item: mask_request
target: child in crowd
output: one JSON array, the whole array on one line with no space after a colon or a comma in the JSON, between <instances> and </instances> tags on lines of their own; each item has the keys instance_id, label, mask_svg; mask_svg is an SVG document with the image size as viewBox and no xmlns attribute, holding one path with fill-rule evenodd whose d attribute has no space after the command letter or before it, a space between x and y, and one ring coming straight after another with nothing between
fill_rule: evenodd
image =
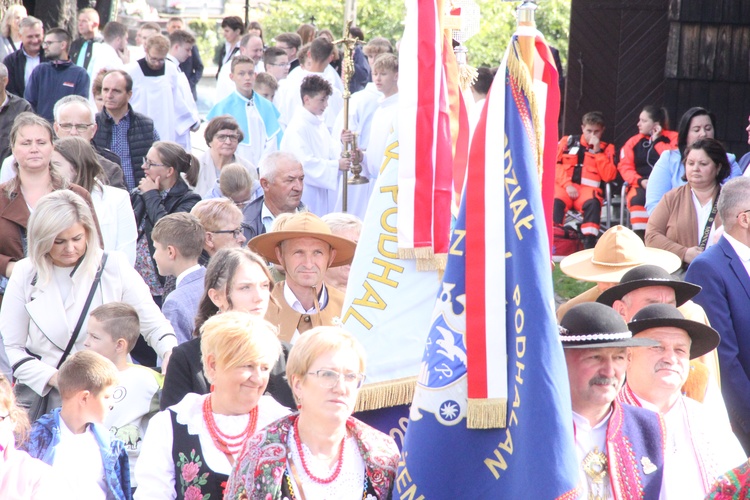
<instances>
[{"instance_id":1,"label":"child in crowd","mask_svg":"<svg viewBox=\"0 0 750 500\"><path fill-rule=\"evenodd\" d=\"M81 351L72 355L63 363L58 373L58 384L63 406L43 416L33 425L27 445L28 454L52 466L58 473L82 499L112 499L122 500L131 498L129 462L124 442L112 437L104 425L118 381L118 371L112 362L95 352Z\"/></svg>"},{"instance_id":2,"label":"child in crowd","mask_svg":"<svg viewBox=\"0 0 750 500\"><path fill-rule=\"evenodd\" d=\"M222 115L230 115L237 121L243 134L243 138L237 149L237 155L257 166L263 157L277 150L283 133L278 121L279 113L272 103L253 90L256 78L254 61L247 56L239 55L232 59L230 76L236 87L236 91L214 105L205 119L209 120Z\"/></svg>"},{"instance_id":3,"label":"child in crowd","mask_svg":"<svg viewBox=\"0 0 750 500\"><path fill-rule=\"evenodd\" d=\"M128 362L128 355L134 346L140 334L140 324L138 315L133 306L120 302L112 302L98 307L90 313L87 329L88 334L84 344L86 348L108 358L119 371L119 383L113 392L112 401L112 409L105 420L105 427L110 430L111 435L124 443L130 464L131 486L136 487L134 472L142 440L145 435L149 419L159 410L159 400L164 377L152 369Z\"/></svg>"},{"instance_id":4,"label":"child in crowd","mask_svg":"<svg viewBox=\"0 0 750 500\"><path fill-rule=\"evenodd\" d=\"M256 93L266 98L269 102L273 102L274 97L279 85L277 79L269 73L263 72L257 74L253 88Z\"/></svg>"},{"instance_id":5,"label":"child in crowd","mask_svg":"<svg viewBox=\"0 0 750 500\"><path fill-rule=\"evenodd\" d=\"M154 257L160 276L176 276L176 288L166 299L162 307L162 312L172 325L179 343L185 342L191 339L198 306L204 287L205 268L198 263L205 241L206 234L204 228L196 216L186 213L176 213L165 216L156 223L152 232L152 238L155 250Z\"/></svg>"},{"instance_id":6,"label":"child in crowd","mask_svg":"<svg viewBox=\"0 0 750 500\"><path fill-rule=\"evenodd\" d=\"M221 197L230 198L241 210L250 202L263 195L263 190L256 176L255 177L242 165L238 163L231 163L224 166L221 170L219 177L215 186L203 199L223 198Z\"/></svg>"},{"instance_id":7,"label":"child in crowd","mask_svg":"<svg viewBox=\"0 0 750 500\"><path fill-rule=\"evenodd\" d=\"M296 110L282 139L280 150L294 154L302 162L305 176L302 200L310 212L322 216L335 211L339 185L340 171L345 171L351 166L351 158L341 158L341 145L338 139L333 139L322 117L328 105L328 100L332 93L331 84L321 76L309 75L303 79L300 88L303 106ZM351 132L343 131L342 141L348 132L350 141Z\"/></svg>"}]
</instances>

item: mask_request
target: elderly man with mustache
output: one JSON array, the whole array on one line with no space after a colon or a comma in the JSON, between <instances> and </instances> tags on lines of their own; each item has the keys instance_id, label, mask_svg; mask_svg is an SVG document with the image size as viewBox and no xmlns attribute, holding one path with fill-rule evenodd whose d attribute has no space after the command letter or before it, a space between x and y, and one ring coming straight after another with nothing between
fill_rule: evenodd
<instances>
[{"instance_id":1,"label":"elderly man with mustache","mask_svg":"<svg viewBox=\"0 0 750 500\"><path fill-rule=\"evenodd\" d=\"M653 410L663 417L666 427L665 463L660 499L703 499L721 473L743 463L747 458L727 422L716 421L708 416L713 414L702 404L683 395L681 389L689 373L690 360L713 350L720 341L719 334L712 328L701 323L685 319L675 306L668 304L652 304L641 309L627 326L635 339L652 340L658 344L650 347L636 347L631 350L631 360L627 370L627 380L618 397L620 402Z\"/></svg>"},{"instance_id":2,"label":"elderly man with mustache","mask_svg":"<svg viewBox=\"0 0 750 500\"><path fill-rule=\"evenodd\" d=\"M652 500L659 498L664 470L664 423L658 413L618 402L617 396L623 384L632 348L636 346L655 346L657 342L647 339L634 339L625 322L613 309L598 303L584 303L572 307L560 321L560 339L564 349L571 395L573 425L580 478L576 499L605 499L628 500L636 498Z\"/></svg>"}]
</instances>

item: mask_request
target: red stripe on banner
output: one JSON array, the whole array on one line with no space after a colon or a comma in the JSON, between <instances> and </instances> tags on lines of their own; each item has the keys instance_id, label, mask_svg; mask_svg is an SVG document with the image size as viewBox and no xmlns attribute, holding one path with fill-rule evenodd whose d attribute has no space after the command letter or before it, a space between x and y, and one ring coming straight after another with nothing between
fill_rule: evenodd
<instances>
[{"instance_id":1,"label":"red stripe on banner","mask_svg":"<svg viewBox=\"0 0 750 500\"><path fill-rule=\"evenodd\" d=\"M488 397L486 354L486 335L485 266L486 258L484 242L485 228L485 178L486 160L485 155L487 107L485 105L478 122L471 143L465 199L466 234L465 238L466 266L466 332L468 397L471 399ZM487 103L490 98L491 88L487 95ZM502 288L505 284L498 284ZM504 258L502 255L495 258Z\"/></svg>"},{"instance_id":2,"label":"red stripe on banner","mask_svg":"<svg viewBox=\"0 0 750 500\"><path fill-rule=\"evenodd\" d=\"M545 136L543 140L544 152L543 157L542 198L550 248L550 255L553 241L553 225L552 220L554 197L554 189L557 145L558 141L558 119L560 108L560 92L557 67L549 47L541 37L536 37L535 43L537 52L544 63L542 79L547 85L547 100L545 110Z\"/></svg>"},{"instance_id":3,"label":"red stripe on banner","mask_svg":"<svg viewBox=\"0 0 750 500\"><path fill-rule=\"evenodd\" d=\"M432 240L435 254L447 254L449 249L453 174L453 146L451 128L451 112L449 98L448 79L446 75L448 68L444 63L441 67L441 82L439 98L439 112L437 128L436 159L433 208L434 207ZM449 51L450 57L454 57L452 46L449 36L443 35L443 54ZM457 91L458 87L456 80L455 85Z\"/></svg>"},{"instance_id":4,"label":"red stripe on banner","mask_svg":"<svg viewBox=\"0 0 750 500\"><path fill-rule=\"evenodd\" d=\"M433 185L433 159L434 141L436 140L434 127L436 90L434 83L436 68L438 61L435 40L437 25L434 0L418 0L418 17L419 21L417 46L418 62L417 78L418 84L418 94L416 119L415 176L414 211L414 248L432 246Z\"/></svg>"},{"instance_id":5,"label":"red stripe on banner","mask_svg":"<svg viewBox=\"0 0 750 500\"><path fill-rule=\"evenodd\" d=\"M468 118L468 114L463 96L459 93L459 100L460 108L458 120L459 122L459 129L454 157L453 170L454 202L456 207L460 206L460 202L469 154L469 145L470 127Z\"/></svg>"}]
</instances>

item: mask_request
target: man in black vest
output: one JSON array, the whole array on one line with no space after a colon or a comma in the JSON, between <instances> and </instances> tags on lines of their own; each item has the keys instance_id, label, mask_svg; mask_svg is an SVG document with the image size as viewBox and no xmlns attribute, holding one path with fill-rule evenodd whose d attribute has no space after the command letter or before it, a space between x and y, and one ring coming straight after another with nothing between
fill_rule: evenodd
<instances>
[{"instance_id":1,"label":"man in black vest","mask_svg":"<svg viewBox=\"0 0 750 500\"><path fill-rule=\"evenodd\" d=\"M120 157L126 184L129 190L133 190L144 176L144 171L140 168L147 153L154 142L160 140L152 119L133 110L129 103L132 96L133 81L129 74L121 70L113 70L106 75L102 82L102 94L104 102L104 109L96 115L97 130L93 140L97 146L110 149Z\"/></svg>"}]
</instances>

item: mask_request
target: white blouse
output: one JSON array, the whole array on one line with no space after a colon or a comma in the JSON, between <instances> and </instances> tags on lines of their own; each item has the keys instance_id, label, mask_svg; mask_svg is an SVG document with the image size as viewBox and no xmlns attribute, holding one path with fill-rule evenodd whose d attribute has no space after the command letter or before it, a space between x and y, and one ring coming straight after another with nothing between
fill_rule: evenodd
<instances>
[{"instance_id":1,"label":"white blouse","mask_svg":"<svg viewBox=\"0 0 750 500\"><path fill-rule=\"evenodd\" d=\"M293 427L288 434L287 447L291 454L297 476L289 472L295 492L300 490L297 479L301 482L302 490L306 498L322 500L351 499L360 498L363 492L365 473L365 464L358 447L356 439L352 436L347 436L344 446L342 468L336 479L327 484L321 484L315 481L308 475L303 466L299 451L295 442L295 431ZM319 478L328 478L333 474L337 464L330 469L324 464L313 458L310 450L305 444L301 443L305 455L307 459L307 464L312 474Z\"/></svg>"},{"instance_id":2,"label":"white blouse","mask_svg":"<svg viewBox=\"0 0 750 500\"><path fill-rule=\"evenodd\" d=\"M233 468L225 454L216 448L203 418L203 402L209 396L188 393L179 403L155 415L150 421L135 470L135 475L138 485L134 499L176 499L175 480L175 466L172 458L173 432L170 410L175 411L177 422L186 426L189 434L198 436L202 451L202 457L207 467L217 473L229 475ZM270 396L265 395L260 398L258 405L258 416L256 429L260 429L290 413L289 409L279 404ZM248 415L228 416L214 413L214 419L224 433L232 435L240 434L248 424Z\"/></svg>"}]
</instances>

